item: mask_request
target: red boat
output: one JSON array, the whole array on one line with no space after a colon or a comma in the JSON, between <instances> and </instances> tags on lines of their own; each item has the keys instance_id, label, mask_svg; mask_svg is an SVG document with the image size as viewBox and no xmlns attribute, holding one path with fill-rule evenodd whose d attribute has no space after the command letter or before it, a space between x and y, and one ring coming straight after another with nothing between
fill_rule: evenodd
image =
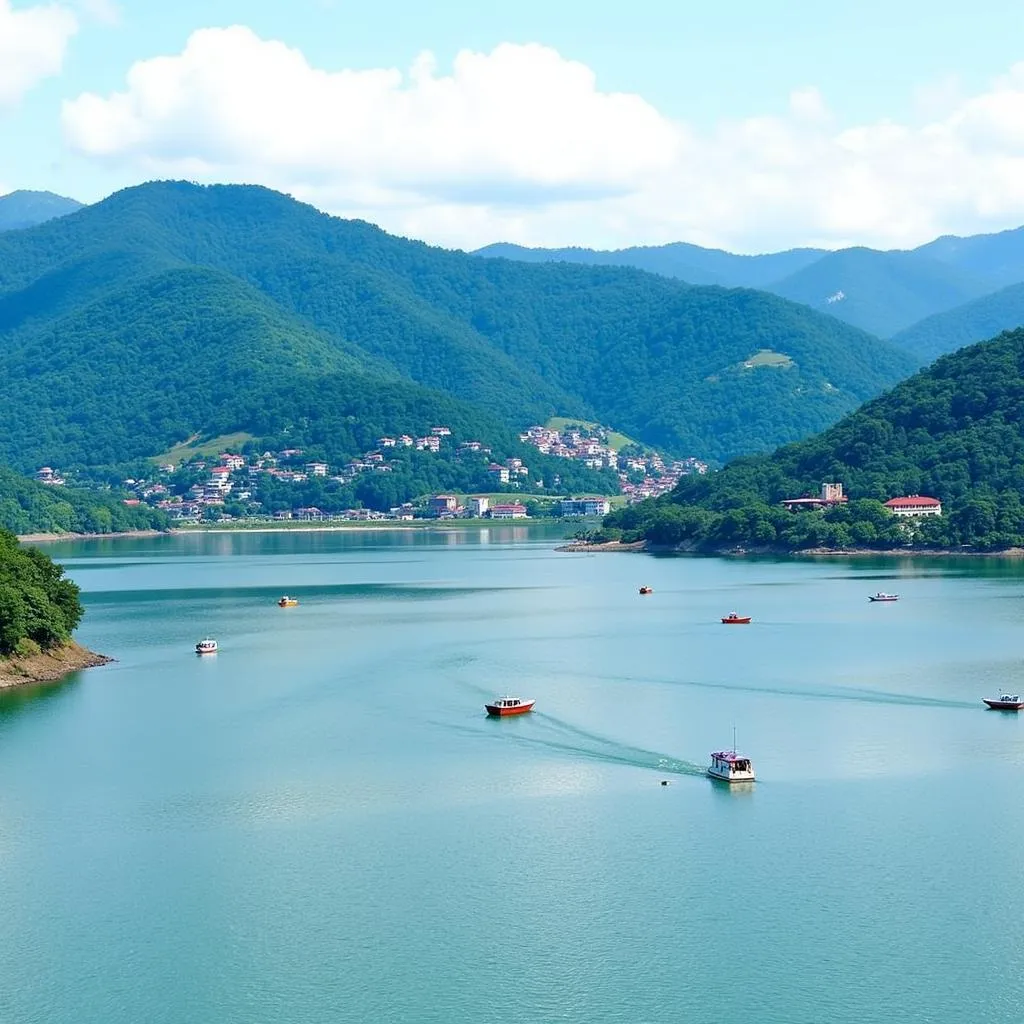
<instances>
[{"instance_id":1,"label":"red boat","mask_svg":"<svg viewBox=\"0 0 1024 1024\"><path fill-rule=\"evenodd\" d=\"M488 716L501 717L522 714L532 711L536 701L532 699L526 700L516 697L509 697L495 698L495 700L485 705Z\"/></svg>"},{"instance_id":2,"label":"red boat","mask_svg":"<svg viewBox=\"0 0 1024 1024\"><path fill-rule=\"evenodd\" d=\"M999 698L983 698L984 703L991 709L996 710L1017 712L1024 708L1024 703L1017 694L1001 694Z\"/></svg>"},{"instance_id":3,"label":"red boat","mask_svg":"<svg viewBox=\"0 0 1024 1024\"><path fill-rule=\"evenodd\" d=\"M750 616L741 616L734 612L731 612L728 616L722 617L721 622L724 624L750 624L752 617Z\"/></svg>"}]
</instances>

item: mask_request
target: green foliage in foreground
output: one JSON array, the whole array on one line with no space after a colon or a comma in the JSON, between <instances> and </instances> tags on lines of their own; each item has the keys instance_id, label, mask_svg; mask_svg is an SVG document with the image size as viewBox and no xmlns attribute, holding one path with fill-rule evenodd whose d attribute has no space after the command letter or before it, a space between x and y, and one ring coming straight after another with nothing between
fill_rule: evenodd
<instances>
[{"instance_id":1,"label":"green foliage in foreground","mask_svg":"<svg viewBox=\"0 0 1024 1024\"><path fill-rule=\"evenodd\" d=\"M56 532L107 533L166 528L167 518L159 511L139 506L131 507L125 505L116 494L86 491L68 487L47 487L0 466L0 528L19 534Z\"/></svg>"},{"instance_id":2,"label":"green foliage in foreground","mask_svg":"<svg viewBox=\"0 0 1024 1024\"><path fill-rule=\"evenodd\" d=\"M984 551L1024 545L1024 330L1018 330L949 355L849 416L821 435L780 449L770 456L740 458L715 474L684 479L671 495L610 514L605 521L606 535L709 550L730 546L772 546L795 550L817 547L918 548L965 548ZM846 506L823 511L790 513L778 504L784 498L817 493L823 481L842 481L851 500ZM890 496L925 494L942 500L945 514L938 519L899 521L881 505Z\"/></svg>"},{"instance_id":3,"label":"green foliage in foreground","mask_svg":"<svg viewBox=\"0 0 1024 1024\"><path fill-rule=\"evenodd\" d=\"M64 569L38 549L21 547L13 533L0 529L0 655L28 654L67 642L83 615L78 586L64 577Z\"/></svg>"}]
</instances>

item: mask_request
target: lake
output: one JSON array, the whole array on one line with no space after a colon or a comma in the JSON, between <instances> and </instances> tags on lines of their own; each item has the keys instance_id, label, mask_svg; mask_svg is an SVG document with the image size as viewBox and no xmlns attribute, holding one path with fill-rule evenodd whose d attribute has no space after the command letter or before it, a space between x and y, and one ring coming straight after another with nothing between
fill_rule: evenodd
<instances>
[{"instance_id":1,"label":"lake","mask_svg":"<svg viewBox=\"0 0 1024 1024\"><path fill-rule=\"evenodd\" d=\"M984 560L739 560L558 553L552 532L513 527L463 532L212 534L50 545L82 588L87 614L78 639L118 661L54 686L0 696L0 1020L14 1024L311 1024L329 1021L602 1024L731 1020L748 1024L1016 1022L1024 1019L1024 800L1024 720L984 709L980 697L1024 686L1024 564ZM759 782L730 790L702 775L710 751L731 747L735 727L738 747L753 758ZM538 699L533 715L491 721L482 703L504 692ZM217 656L196 658L193 645L208 632L221 642ZM754 616L749 627L722 627L719 617L733 610ZM869 604L875 590L898 591L897 604ZM281 593L298 596L298 608L277 608Z\"/></svg>"}]
</instances>

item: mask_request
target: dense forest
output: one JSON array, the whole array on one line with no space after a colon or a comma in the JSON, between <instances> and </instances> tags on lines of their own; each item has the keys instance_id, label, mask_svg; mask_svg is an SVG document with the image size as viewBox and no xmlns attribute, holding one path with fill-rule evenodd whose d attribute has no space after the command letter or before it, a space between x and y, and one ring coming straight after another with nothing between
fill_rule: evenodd
<instances>
[{"instance_id":1,"label":"dense forest","mask_svg":"<svg viewBox=\"0 0 1024 1024\"><path fill-rule=\"evenodd\" d=\"M83 610L79 600L79 587L65 577L63 569L37 548L22 547L12 532L0 528L0 656L15 654L30 655L68 641L82 616Z\"/></svg>"},{"instance_id":2,"label":"dense forest","mask_svg":"<svg viewBox=\"0 0 1024 1024\"><path fill-rule=\"evenodd\" d=\"M920 547L995 550L1024 545L1024 330L1018 330L948 355L814 438L780 448L773 455L740 458L704 478L685 478L671 495L613 513L605 520L604 535L712 550L733 546L771 546L795 549L818 547ZM881 504L890 497L922 494L942 500L943 517L899 522ZM823 481L842 482L851 501L828 510L789 512L778 504L782 499L817 494Z\"/></svg>"},{"instance_id":3,"label":"dense forest","mask_svg":"<svg viewBox=\"0 0 1024 1024\"><path fill-rule=\"evenodd\" d=\"M399 411L425 423L458 419L485 443L557 413L598 420L674 453L720 459L807 436L913 370L914 360L896 347L793 303L753 291L696 288L631 269L486 260L393 237L366 223L331 218L266 188L156 183L123 191L100 203L30 230L0 234L0 459L26 472L43 463L65 466L112 464L165 450L190 435L238 431L266 437L314 423L350 428L331 443L339 455L357 455L359 423L373 423L369 433L400 430Z\"/></svg>"},{"instance_id":4,"label":"dense forest","mask_svg":"<svg viewBox=\"0 0 1024 1024\"><path fill-rule=\"evenodd\" d=\"M0 466L0 527L17 534L78 532L85 533L106 533L166 528L167 518L159 511L139 506L126 506L116 494L65 487L49 487L25 478Z\"/></svg>"}]
</instances>

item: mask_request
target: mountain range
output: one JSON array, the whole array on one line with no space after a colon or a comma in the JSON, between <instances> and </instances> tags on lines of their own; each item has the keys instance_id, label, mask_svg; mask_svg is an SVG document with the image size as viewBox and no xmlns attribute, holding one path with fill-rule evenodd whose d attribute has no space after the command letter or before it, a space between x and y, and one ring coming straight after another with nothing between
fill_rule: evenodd
<instances>
[{"instance_id":1,"label":"mountain range","mask_svg":"<svg viewBox=\"0 0 1024 1024\"><path fill-rule=\"evenodd\" d=\"M809 248L758 255L740 255L683 243L605 251L582 249L531 249L499 242L475 251L475 255L533 262L570 262L611 266L631 266L691 283L762 289L820 310L881 337L890 337L922 362L965 343L977 341L1024 323L1024 308L1005 295L978 313L977 302L1024 281L1024 227L997 233L965 237L945 236L912 250L883 251L860 247L831 251Z\"/></svg>"},{"instance_id":2,"label":"mountain range","mask_svg":"<svg viewBox=\"0 0 1024 1024\"><path fill-rule=\"evenodd\" d=\"M17 190L0 197L0 232L31 227L64 216L81 208L83 204L75 200L45 191Z\"/></svg>"},{"instance_id":3,"label":"mountain range","mask_svg":"<svg viewBox=\"0 0 1024 1024\"><path fill-rule=\"evenodd\" d=\"M158 453L187 437L243 430L257 437L314 438L336 458L367 449L379 432L425 430L451 420L461 435L500 440L555 414L597 420L671 452L722 459L808 435L911 372L915 361L896 346L793 302L760 291L697 287L629 268L488 261L392 236L364 222L340 220L265 188L164 182L138 186L36 228L0 234L0 460L20 468L113 464Z\"/></svg>"}]
</instances>

